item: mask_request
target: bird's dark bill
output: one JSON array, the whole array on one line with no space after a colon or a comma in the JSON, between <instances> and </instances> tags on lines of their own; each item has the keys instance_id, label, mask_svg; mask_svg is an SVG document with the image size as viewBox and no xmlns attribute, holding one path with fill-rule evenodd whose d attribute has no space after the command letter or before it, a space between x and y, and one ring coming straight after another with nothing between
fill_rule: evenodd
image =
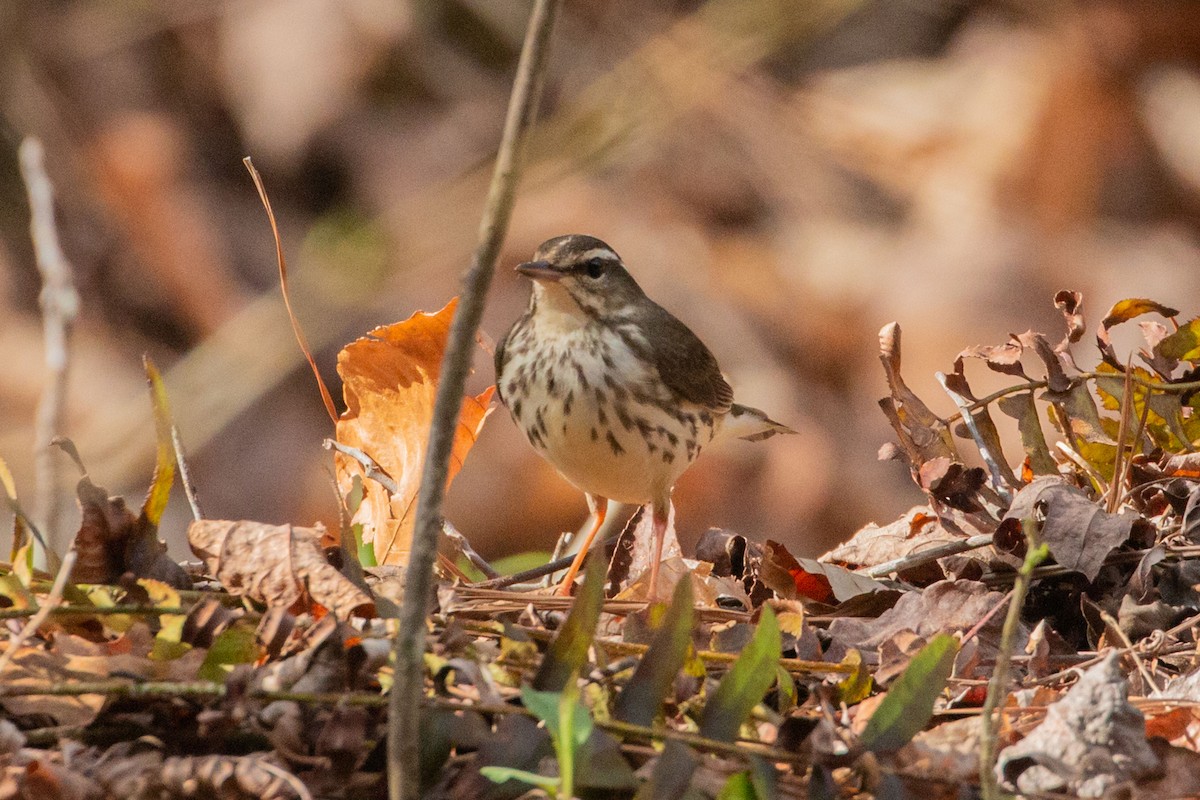
<instances>
[{"instance_id":1,"label":"bird's dark bill","mask_svg":"<svg viewBox=\"0 0 1200 800\"><path fill-rule=\"evenodd\" d=\"M521 274L536 280L543 280L556 281L560 280L564 277L564 273L555 269L546 261L534 261L519 264L515 269Z\"/></svg>"}]
</instances>

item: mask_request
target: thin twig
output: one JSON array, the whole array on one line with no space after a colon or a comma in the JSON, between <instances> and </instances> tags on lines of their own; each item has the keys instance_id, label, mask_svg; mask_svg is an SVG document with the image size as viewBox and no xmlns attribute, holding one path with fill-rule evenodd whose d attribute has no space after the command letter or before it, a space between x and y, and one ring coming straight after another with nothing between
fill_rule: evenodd
<instances>
[{"instance_id":1,"label":"thin twig","mask_svg":"<svg viewBox=\"0 0 1200 800\"><path fill-rule=\"evenodd\" d=\"M1121 642L1129 656L1134 661L1135 665L1146 685L1148 691L1155 691L1161 688L1153 678L1139 656L1137 649L1125 632L1121 629L1120 624L1110 613L1101 609L1100 614L1103 622Z\"/></svg>"},{"instance_id":2,"label":"thin twig","mask_svg":"<svg viewBox=\"0 0 1200 800\"><path fill-rule=\"evenodd\" d=\"M55 223L53 187L44 169L44 148L38 138L30 137L22 142L19 149L20 170L27 190L31 214L30 229L37 265L42 281L39 303L42 309L46 372L46 383L37 407L34 446L36 478L35 513L46 536L46 546L53 552L63 548L59 526L59 474L51 444L61 429L68 375L70 330L79 308L80 300L73 282L72 269L61 248Z\"/></svg>"},{"instance_id":3,"label":"thin twig","mask_svg":"<svg viewBox=\"0 0 1200 800\"><path fill-rule=\"evenodd\" d=\"M552 29L563 0L536 0L530 17L480 228L480 239L465 277L462 298L453 319L439 379L430 434L419 491L412 546L395 649L395 681L389 706L388 753L389 800L416 800L419 796L419 718L423 684L426 609L432 590L432 572L441 525L441 509L452 448L475 336L481 319L487 293L512 212L526 141L536 118L547 62Z\"/></svg>"},{"instance_id":4,"label":"thin twig","mask_svg":"<svg viewBox=\"0 0 1200 800\"><path fill-rule=\"evenodd\" d=\"M314 376L321 397L331 421L337 426L338 416L333 400L316 363L306 337L291 304L286 261L281 238L273 210L261 176L253 165L250 156L243 158L243 163L249 172L267 214L275 243L281 291L288 317L298 344Z\"/></svg>"},{"instance_id":5,"label":"thin twig","mask_svg":"<svg viewBox=\"0 0 1200 800\"><path fill-rule=\"evenodd\" d=\"M178 428L173 422L170 427L172 442L175 453L179 474L187 499L195 520L200 520L204 518L195 487L190 475L186 454Z\"/></svg>"},{"instance_id":6,"label":"thin twig","mask_svg":"<svg viewBox=\"0 0 1200 800\"><path fill-rule=\"evenodd\" d=\"M545 564L507 576L500 577L472 584L469 588L480 589L499 589L522 583L530 582L559 571L568 568L574 559L574 555L564 557L550 561Z\"/></svg>"},{"instance_id":7,"label":"thin twig","mask_svg":"<svg viewBox=\"0 0 1200 800\"><path fill-rule=\"evenodd\" d=\"M1113 479L1109 486L1105 499L1107 513L1112 514L1116 512L1124 473L1123 466L1125 437L1127 433L1133 404L1132 391L1132 372L1130 365L1132 354L1127 362L1124 383L1113 468ZM1144 407L1149 407L1148 396ZM1132 463L1132 447L1129 460Z\"/></svg>"},{"instance_id":8,"label":"thin twig","mask_svg":"<svg viewBox=\"0 0 1200 800\"><path fill-rule=\"evenodd\" d=\"M495 579L501 577L494 567L473 548L468 539L447 520L443 520L442 531L443 535L456 544L460 551L472 565L490 579Z\"/></svg>"},{"instance_id":9,"label":"thin twig","mask_svg":"<svg viewBox=\"0 0 1200 800\"><path fill-rule=\"evenodd\" d=\"M968 409L970 404L968 398L951 388L946 375L939 371L934 375L942 387L962 412L962 420L970 432L978 450L991 475L993 487L1007 505L1011 505L1014 494L1004 473L1006 468L1002 465L1003 453L993 453L974 416Z\"/></svg>"},{"instance_id":10,"label":"thin twig","mask_svg":"<svg viewBox=\"0 0 1200 800\"><path fill-rule=\"evenodd\" d=\"M399 488L396 482L372 457L360 449L340 443L333 439L326 438L321 445L326 449L331 449L343 454L359 463L363 468L365 476L379 484L390 494L394 495L399 493Z\"/></svg>"},{"instance_id":11,"label":"thin twig","mask_svg":"<svg viewBox=\"0 0 1200 800\"><path fill-rule=\"evenodd\" d=\"M61 601L77 558L77 552L73 547L65 555L49 594L41 606L16 635L10 639L4 653L0 655L0 673L5 669L24 643L50 615L53 610Z\"/></svg>"},{"instance_id":12,"label":"thin twig","mask_svg":"<svg viewBox=\"0 0 1200 800\"><path fill-rule=\"evenodd\" d=\"M1027 553L1012 590L995 665L982 712L979 761L979 772L982 797L986 800L999 800L1001 794L994 770L997 756L997 736L994 714L1008 693L1008 684L1012 657L1022 609L1034 569L1049 554L1046 546L1038 542L1036 522L1030 518L1022 521L1027 544Z\"/></svg>"},{"instance_id":13,"label":"thin twig","mask_svg":"<svg viewBox=\"0 0 1200 800\"><path fill-rule=\"evenodd\" d=\"M95 616L130 615L135 616L188 615L192 609L185 607L159 607L144 605L125 604L105 607L69 604L62 604L48 610L48 616L90 615ZM0 620L15 619L30 617L47 610L45 606L37 608L18 609L14 608L0 609Z\"/></svg>"},{"instance_id":14,"label":"thin twig","mask_svg":"<svg viewBox=\"0 0 1200 800\"><path fill-rule=\"evenodd\" d=\"M900 572L918 567L941 558L984 547L992 544L994 537L990 534L981 534L964 539L945 543L876 565L866 570L865 574L873 578L884 577L895 572Z\"/></svg>"}]
</instances>

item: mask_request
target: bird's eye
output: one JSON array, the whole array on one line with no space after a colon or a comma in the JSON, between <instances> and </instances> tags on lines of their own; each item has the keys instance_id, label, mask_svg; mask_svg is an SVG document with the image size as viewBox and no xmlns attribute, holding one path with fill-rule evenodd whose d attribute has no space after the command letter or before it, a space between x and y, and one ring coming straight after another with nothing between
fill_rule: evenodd
<instances>
[{"instance_id":1,"label":"bird's eye","mask_svg":"<svg viewBox=\"0 0 1200 800\"><path fill-rule=\"evenodd\" d=\"M603 274L604 260L600 258L593 258L584 263L584 270L586 275L590 278L595 279L599 278Z\"/></svg>"}]
</instances>

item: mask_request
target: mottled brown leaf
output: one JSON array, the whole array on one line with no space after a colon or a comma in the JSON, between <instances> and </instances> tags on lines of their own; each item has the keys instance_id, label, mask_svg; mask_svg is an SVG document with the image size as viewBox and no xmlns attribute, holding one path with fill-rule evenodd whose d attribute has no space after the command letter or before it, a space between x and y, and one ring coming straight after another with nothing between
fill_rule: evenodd
<instances>
[{"instance_id":1,"label":"mottled brown leaf","mask_svg":"<svg viewBox=\"0 0 1200 800\"><path fill-rule=\"evenodd\" d=\"M1084 797L1103 797L1110 788L1146 777L1157 770L1160 762L1147 743L1144 716L1128 701L1128 685L1118 664L1120 654L1111 651L1102 662L1087 670L1062 699L1051 705L1044 720L1024 739L1001 752L996 769L997 777L1006 785L1024 793L1065 792Z\"/></svg>"},{"instance_id":2,"label":"mottled brown leaf","mask_svg":"<svg viewBox=\"0 0 1200 800\"><path fill-rule=\"evenodd\" d=\"M374 613L372 599L343 576L326 561L321 544L324 528L305 528L288 525L270 525L249 521L198 520L188 527L188 540L193 552L205 561L208 569L232 594L243 595L272 607L289 607L314 601L342 619L355 615L369 616Z\"/></svg>"},{"instance_id":3,"label":"mottled brown leaf","mask_svg":"<svg viewBox=\"0 0 1200 800\"><path fill-rule=\"evenodd\" d=\"M1065 290L1061 290L1054 295L1054 306L1062 312L1067 326L1067 330L1063 340L1055 349L1061 352L1066 351L1069 345L1080 340L1085 332L1085 323L1083 313L1083 296L1080 292Z\"/></svg>"},{"instance_id":4,"label":"mottled brown leaf","mask_svg":"<svg viewBox=\"0 0 1200 800\"><path fill-rule=\"evenodd\" d=\"M943 457L958 459L950 434L943 421L932 412L920 398L907 387L901 374L901 332L898 324L891 323L879 331L880 358L884 368L891 394L880 401L880 405L895 430L915 469L932 458Z\"/></svg>"},{"instance_id":5,"label":"mottled brown leaf","mask_svg":"<svg viewBox=\"0 0 1200 800\"><path fill-rule=\"evenodd\" d=\"M1057 476L1043 476L1018 492L997 533L998 538L1005 531L1020 530L1021 521L1030 518L1041 520L1039 539L1045 542L1057 562L1066 568L1080 572L1089 580L1094 580L1108 554L1128 540L1136 527L1148 525L1139 515L1126 510L1116 515L1107 513L1095 502Z\"/></svg>"},{"instance_id":6,"label":"mottled brown leaf","mask_svg":"<svg viewBox=\"0 0 1200 800\"><path fill-rule=\"evenodd\" d=\"M1010 340L1000 345L978 345L969 347L961 351L956 358L956 371L962 372L958 365L965 358L978 358L984 360L987 366L994 371L1001 373L1028 379L1020 360L1024 352L1024 347L1020 340L1013 336Z\"/></svg>"}]
</instances>

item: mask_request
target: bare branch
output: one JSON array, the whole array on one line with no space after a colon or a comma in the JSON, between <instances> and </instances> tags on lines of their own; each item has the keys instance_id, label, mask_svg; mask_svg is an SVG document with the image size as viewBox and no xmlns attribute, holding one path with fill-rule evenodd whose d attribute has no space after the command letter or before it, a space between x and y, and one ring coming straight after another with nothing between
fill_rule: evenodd
<instances>
[{"instance_id":1,"label":"bare branch","mask_svg":"<svg viewBox=\"0 0 1200 800\"><path fill-rule=\"evenodd\" d=\"M28 193L31 216L30 229L37 265L42 281L39 303L42 309L45 346L46 383L37 408L34 450L36 478L35 499L35 514L46 536L46 546L53 552L64 548L59 525L59 478L56 459L50 445L61 429L68 375L70 330L78 311L80 300L73 281L72 269L61 248L55 223L53 187L45 171L43 146L38 138L28 137L19 147L20 170Z\"/></svg>"},{"instance_id":2,"label":"bare branch","mask_svg":"<svg viewBox=\"0 0 1200 800\"><path fill-rule=\"evenodd\" d=\"M426 607L432 591L433 568L441 525L441 508L451 452L475 335L481 319L486 296L511 215L526 142L534 122L546 70L551 32L563 0L537 0L529 20L488 196L480 226L480 240L464 279L462 299L454 316L439 381L429 441L418 499L415 528L395 649L395 680L389 705L388 752L389 800L416 800L419 796L419 717L422 698Z\"/></svg>"}]
</instances>

